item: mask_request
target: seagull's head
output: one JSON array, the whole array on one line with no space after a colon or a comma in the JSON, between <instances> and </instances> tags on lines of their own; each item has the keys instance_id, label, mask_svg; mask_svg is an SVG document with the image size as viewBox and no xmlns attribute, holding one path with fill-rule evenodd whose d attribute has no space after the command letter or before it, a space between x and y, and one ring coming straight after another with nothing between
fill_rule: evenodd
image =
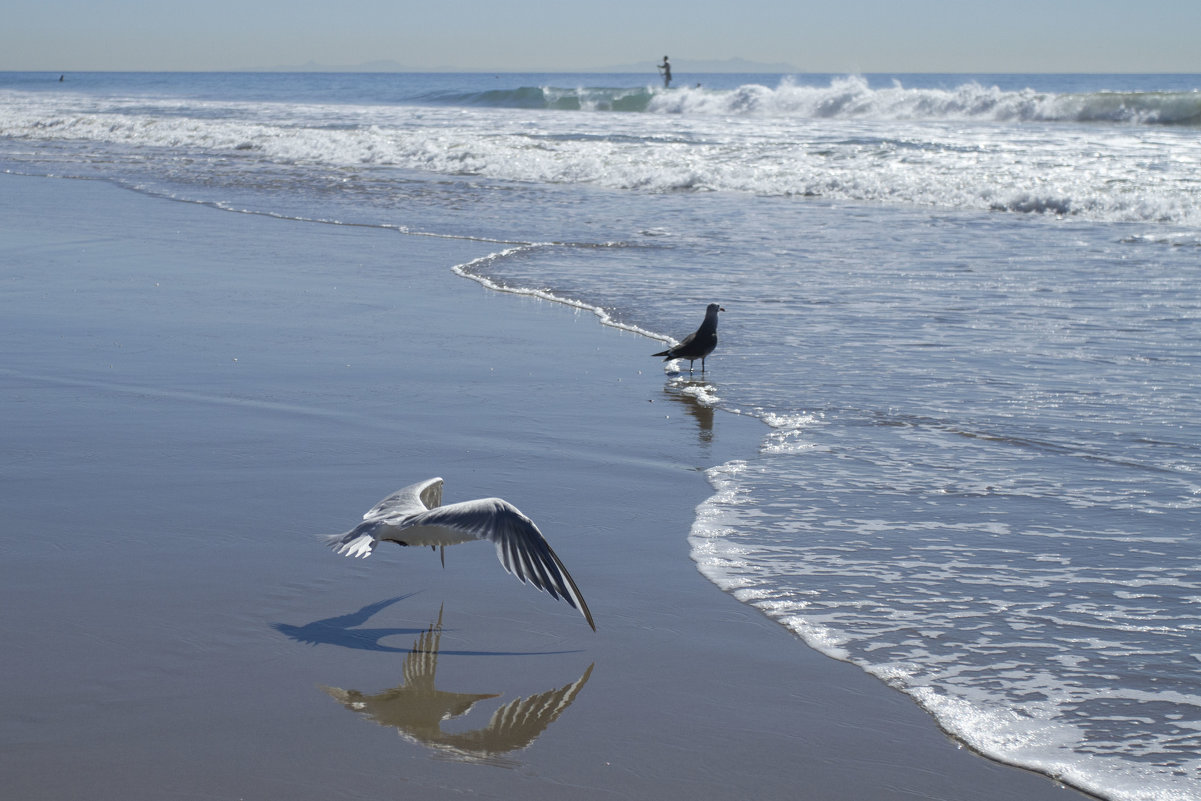
<instances>
[{"instance_id":1,"label":"seagull's head","mask_svg":"<svg viewBox=\"0 0 1201 801\"><path fill-rule=\"evenodd\" d=\"M716 303L712 303L707 306L706 316L709 317L715 316L719 312L725 311L725 309Z\"/></svg>"}]
</instances>

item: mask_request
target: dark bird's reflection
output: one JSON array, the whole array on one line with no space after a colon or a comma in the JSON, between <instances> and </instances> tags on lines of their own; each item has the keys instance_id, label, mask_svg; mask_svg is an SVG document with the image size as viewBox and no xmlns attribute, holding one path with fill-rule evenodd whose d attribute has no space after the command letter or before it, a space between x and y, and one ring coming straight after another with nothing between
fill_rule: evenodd
<instances>
[{"instance_id":1,"label":"dark bird's reflection","mask_svg":"<svg viewBox=\"0 0 1201 801\"><path fill-rule=\"evenodd\" d=\"M439 690L434 686L442 629L441 609L437 620L417 638L403 665L404 682L397 687L370 695L354 690L326 687L321 688L349 710L359 713L381 725L395 727L402 737L455 759L511 766L501 755L529 746L570 706L589 679L594 665L589 666L578 680L562 687L512 701L497 709L485 727L453 734L442 730L443 722L468 715L478 702L499 697L501 693L464 693Z\"/></svg>"},{"instance_id":2,"label":"dark bird's reflection","mask_svg":"<svg viewBox=\"0 0 1201 801\"><path fill-rule=\"evenodd\" d=\"M698 423L700 441L707 442L712 441L714 420L714 406L709 400L715 390L712 384L701 380L676 379L668 382L664 388L665 395L683 405L686 411Z\"/></svg>"}]
</instances>

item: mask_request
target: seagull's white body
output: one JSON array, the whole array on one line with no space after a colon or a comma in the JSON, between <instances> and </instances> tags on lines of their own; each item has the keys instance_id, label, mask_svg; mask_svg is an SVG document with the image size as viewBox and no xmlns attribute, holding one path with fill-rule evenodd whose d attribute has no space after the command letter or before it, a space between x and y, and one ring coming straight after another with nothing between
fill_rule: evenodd
<instances>
[{"instance_id":1,"label":"seagull's white body","mask_svg":"<svg viewBox=\"0 0 1201 801\"><path fill-rule=\"evenodd\" d=\"M443 478L432 478L397 491L380 502L363 516L363 522L347 533L328 537L327 543L338 552L349 556L368 557L380 541L391 541L403 546L427 546L439 548L475 540L491 541L496 547L498 558L505 570L520 580L563 600L580 611L594 631L596 625L573 579L534 523L514 506L501 498L485 498L441 506Z\"/></svg>"}]
</instances>

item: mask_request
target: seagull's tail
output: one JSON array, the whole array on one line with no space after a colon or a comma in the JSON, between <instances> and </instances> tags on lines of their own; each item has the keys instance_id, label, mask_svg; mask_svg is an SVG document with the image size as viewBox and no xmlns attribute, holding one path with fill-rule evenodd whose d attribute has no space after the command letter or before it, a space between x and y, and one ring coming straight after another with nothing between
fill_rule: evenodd
<instances>
[{"instance_id":1,"label":"seagull's tail","mask_svg":"<svg viewBox=\"0 0 1201 801\"><path fill-rule=\"evenodd\" d=\"M672 349L670 347L669 349L658 353L652 354L653 357L657 357L662 356L668 359L672 358L671 353Z\"/></svg>"},{"instance_id":2,"label":"seagull's tail","mask_svg":"<svg viewBox=\"0 0 1201 801\"><path fill-rule=\"evenodd\" d=\"M371 533L360 532L356 529L345 534L326 536L326 544L337 552L348 556L365 558L371 554L377 541Z\"/></svg>"}]
</instances>

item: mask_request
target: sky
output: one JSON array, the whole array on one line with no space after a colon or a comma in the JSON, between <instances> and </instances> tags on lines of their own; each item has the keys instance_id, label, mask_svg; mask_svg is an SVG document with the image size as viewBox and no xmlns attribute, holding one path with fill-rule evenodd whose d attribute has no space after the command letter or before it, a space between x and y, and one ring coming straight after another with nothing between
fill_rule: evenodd
<instances>
[{"instance_id":1,"label":"sky","mask_svg":"<svg viewBox=\"0 0 1201 801\"><path fill-rule=\"evenodd\" d=\"M82 71L87 70L237 70L313 64L341 67L388 60L408 68L495 71L581 71L660 60L667 53L673 61L742 59L791 64L798 72L843 73L900 72L1201 72L1201 0L827 0L821 3L804 0L607 0L589 3L555 0L214 0L182 3L158 0L5 0L0 35L0 70Z\"/></svg>"}]
</instances>

